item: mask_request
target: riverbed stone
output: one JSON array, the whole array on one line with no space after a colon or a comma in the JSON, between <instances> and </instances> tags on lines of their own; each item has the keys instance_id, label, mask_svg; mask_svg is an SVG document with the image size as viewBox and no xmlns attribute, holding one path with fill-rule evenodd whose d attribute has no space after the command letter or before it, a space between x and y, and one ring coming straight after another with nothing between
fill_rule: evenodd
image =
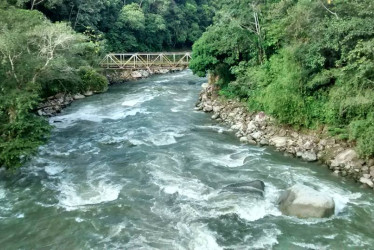
<instances>
[{"instance_id":1,"label":"riverbed stone","mask_svg":"<svg viewBox=\"0 0 374 250\"><path fill-rule=\"evenodd\" d=\"M159 69L158 72L160 74L165 74L170 72L170 70L168 69Z\"/></svg>"},{"instance_id":2,"label":"riverbed stone","mask_svg":"<svg viewBox=\"0 0 374 250\"><path fill-rule=\"evenodd\" d=\"M278 201L279 207L281 211L284 215L293 216L300 218L324 218L332 216L334 213L335 205L334 201L331 197L324 193L318 191L310 187L300 184L296 184L281 194L281 195Z\"/></svg>"},{"instance_id":3,"label":"riverbed stone","mask_svg":"<svg viewBox=\"0 0 374 250\"><path fill-rule=\"evenodd\" d=\"M305 151L307 152L304 152L301 154L301 158L306 161L311 162L317 161L317 157L316 153L309 151Z\"/></svg>"},{"instance_id":4,"label":"riverbed stone","mask_svg":"<svg viewBox=\"0 0 374 250\"><path fill-rule=\"evenodd\" d=\"M52 99L62 99L66 96L65 95L64 93L60 93L56 94L53 98L52 96Z\"/></svg>"},{"instance_id":5,"label":"riverbed stone","mask_svg":"<svg viewBox=\"0 0 374 250\"><path fill-rule=\"evenodd\" d=\"M303 152L298 150L296 150L296 157L297 157L301 158L303 154Z\"/></svg>"},{"instance_id":6,"label":"riverbed stone","mask_svg":"<svg viewBox=\"0 0 374 250\"><path fill-rule=\"evenodd\" d=\"M211 112L213 109L211 105L205 105L203 109L205 112Z\"/></svg>"},{"instance_id":7,"label":"riverbed stone","mask_svg":"<svg viewBox=\"0 0 374 250\"><path fill-rule=\"evenodd\" d=\"M213 106L213 112L217 113L221 111L220 110L223 108L220 106Z\"/></svg>"},{"instance_id":8,"label":"riverbed stone","mask_svg":"<svg viewBox=\"0 0 374 250\"><path fill-rule=\"evenodd\" d=\"M304 149L307 150L311 150L312 149L314 145L312 144L314 143L310 141L306 141L303 146Z\"/></svg>"},{"instance_id":9,"label":"riverbed stone","mask_svg":"<svg viewBox=\"0 0 374 250\"><path fill-rule=\"evenodd\" d=\"M369 172L369 167L365 165L366 166L362 166L361 170L362 174L363 172L365 177L365 174L369 174L370 170Z\"/></svg>"},{"instance_id":10,"label":"riverbed stone","mask_svg":"<svg viewBox=\"0 0 374 250\"><path fill-rule=\"evenodd\" d=\"M85 97L85 96L81 94L77 94L73 96L74 101L75 100L84 99Z\"/></svg>"},{"instance_id":11,"label":"riverbed stone","mask_svg":"<svg viewBox=\"0 0 374 250\"><path fill-rule=\"evenodd\" d=\"M150 73L146 70L139 70L138 72L140 73L142 78L146 78L149 77Z\"/></svg>"},{"instance_id":12,"label":"riverbed stone","mask_svg":"<svg viewBox=\"0 0 374 250\"><path fill-rule=\"evenodd\" d=\"M265 189L265 185L263 181L259 180L255 180L253 181L245 182L230 184L222 188L222 191L240 192L243 193L254 193L259 194L262 196L263 196Z\"/></svg>"},{"instance_id":13,"label":"riverbed stone","mask_svg":"<svg viewBox=\"0 0 374 250\"><path fill-rule=\"evenodd\" d=\"M246 131L247 133L251 133L257 130L257 126L255 122L254 121L250 121L247 125L247 129Z\"/></svg>"},{"instance_id":14,"label":"riverbed stone","mask_svg":"<svg viewBox=\"0 0 374 250\"><path fill-rule=\"evenodd\" d=\"M278 148L282 148L287 146L287 142L288 138L287 137L279 136L274 136L276 137L272 137L269 141L271 146L272 145L273 145Z\"/></svg>"},{"instance_id":15,"label":"riverbed stone","mask_svg":"<svg viewBox=\"0 0 374 250\"><path fill-rule=\"evenodd\" d=\"M249 142L248 141L248 138L246 136L242 136L241 138L240 136L240 142L245 143Z\"/></svg>"},{"instance_id":16,"label":"riverbed stone","mask_svg":"<svg viewBox=\"0 0 374 250\"><path fill-rule=\"evenodd\" d=\"M86 96L92 96L93 95L93 91L86 91L84 94L84 96L88 97Z\"/></svg>"},{"instance_id":17,"label":"riverbed stone","mask_svg":"<svg viewBox=\"0 0 374 250\"><path fill-rule=\"evenodd\" d=\"M374 185L373 181L369 178L365 177L361 177L359 181L364 184L368 185L368 186L373 188L374 186Z\"/></svg>"},{"instance_id":18,"label":"riverbed stone","mask_svg":"<svg viewBox=\"0 0 374 250\"><path fill-rule=\"evenodd\" d=\"M242 128L242 124L235 124L231 126L231 129L236 130L240 130Z\"/></svg>"},{"instance_id":19,"label":"riverbed stone","mask_svg":"<svg viewBox=\"0 0 374 250\"><path fill-rule=\"evenodd\" d=\"M265 138L262 138L259 143L261 146L265 146L269 145L269 141Z\"/></svg>"},{"instance_id":20,"label":"riverbed stone","mask_svg":"<svg viewBox=\"0 0 374 250\"><path fill-rule=\"evenodd\" d=\"M215 120L219 118L220 116L220 114L218 113L216 113L212 115L211 118L211 119Z\"/></svg>"},{"instance_id":21,"label":"riverbed stone","mask_svg":"<svg viewBox=\"0 0 374 250\"><path fill-rule=\"evenodd\" d=\"M370 174L363 174L363 178L370 179Z\"/></svg>"},{"instance_id":22,"label":"riverbed stone","mask_svg":"<svg viewBox=\"0 0 374 250\"><path fill-rule=\"evenodd\" d=\"M331 166L335 167L336 166L343 166L351 162L356 159L357 159L358 156L355 150L353 149L346 149L339 153L331 162Z\"/></svg>"},{"instance_id":23,"label":"riverbed stone","mask_svg":"<svg viewBox=\"0 0 374 250\"><path fill-rule=\"evenodd\" d=\"M203 89L204 89L208 88L209 84L210 83L204 83L201 85Z\"/></svg>"},{"instance_id":24,"label":"riverbed stone","mask_svg":"<svg viewBox=\"0 0 374 250\"><path fill-rule=\"evenodd\" d=\"M370 173L371 176L374 177L374 170L371 170Z\"/></svg>"},{"instance_id":25,"label":"riverbed stone","mask_svg":"<svg viewBox=\"0 0 374 250\"><path fill-rule=\"evenodd\" d=\"M132 72L131 73L131 77L136 78L142 78L142 74L138 71L134 71Z\"/></svg>"},{"instance_id":26,"label":"riverbed stone","mask_svg":"<svg viewBox=\"0 0 374 250\"><path fill-rule=\"evenodd\" d=\"M249 136L247 137L248 139L247 143L252 145L256 145L258 143Z\"/></svg>"},{"instance_id":27,"label":"riverbed stone","mask_svg":"<svg viewBox=\"0 0 374 250\"><path fill-rule=\"evenodd\" d=\"M262 138L263 134L264 133L260 131L256 131L250 134L250 135L254 140L258 141Z\"/></svg>"}]
</instances>

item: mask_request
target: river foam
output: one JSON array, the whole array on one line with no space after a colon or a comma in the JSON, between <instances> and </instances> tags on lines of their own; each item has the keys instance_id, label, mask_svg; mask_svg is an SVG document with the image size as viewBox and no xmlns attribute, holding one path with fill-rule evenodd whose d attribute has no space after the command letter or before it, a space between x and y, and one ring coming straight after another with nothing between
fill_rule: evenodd
<instances>
[{"instance_id":1,"label":"river foam","mask_svg":"<svg viewBox=\"0 0 374 250\"><path fill-rule=\"evenodd\" d=\"M79 186L71 182L67 181L63 181L60 185L59 205L69 211L83 208L89 205L96 205L116 200L117 199L122 188L120 185L112 184L104 180L102 180L95 183L89 183L86 185L81 185Z\"/></svg>"},{"instance_id":2,"label":"river foam","mask_svg":"<svg viewBox=\"0 0 374 250\"><path fill-rule=\"evenodd\" d=\"M50 123L54 125L55 127L60 128L67 128L71 126L75 125L79 122L84 121L88 121L96 123L100 123L107 119L108 120L116 120L123 119L129 116L134 116L138 114L146 114L148 109L139 107L140 108L135 108L127 109L123 107L119 104L118 106L108 107L102 107L98 108L94 106L90 105L83 106L78 110L76 112L64 115L57 116L50 119Z\"/></svg>"},{"instance_id":3,"label":"river foam","mask_svg":"<svg viewBox=\"0 0 374 250\"><path fill-rule=\"evenodd\" d=\"M138 93L134 94L126 95L122 101L122 106L131 107L138 106L142 104L155 98L156 96L157 95L153 95L141 93Z\"/></svg>"}]
</instances>

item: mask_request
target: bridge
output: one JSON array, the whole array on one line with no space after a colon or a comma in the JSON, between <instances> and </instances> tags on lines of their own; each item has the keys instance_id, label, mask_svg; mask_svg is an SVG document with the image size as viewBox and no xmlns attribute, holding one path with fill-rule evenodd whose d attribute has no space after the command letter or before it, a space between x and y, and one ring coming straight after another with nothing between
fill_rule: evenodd
<instances>
[{"instance_id":1,"label":"bridge","mask_svg":"<svg viewBox=\"0 0 374 250\"><path fill-rule=\"evenodd\" d=\"M139 70L146 69L150 70L159 69L171 69L169 70L187 68L191 59L191 52L160 52L158 53L128 53L116 54L112 53L106 55L100 63L100 67L107 69Z\"/></svg>"}]
</instances>

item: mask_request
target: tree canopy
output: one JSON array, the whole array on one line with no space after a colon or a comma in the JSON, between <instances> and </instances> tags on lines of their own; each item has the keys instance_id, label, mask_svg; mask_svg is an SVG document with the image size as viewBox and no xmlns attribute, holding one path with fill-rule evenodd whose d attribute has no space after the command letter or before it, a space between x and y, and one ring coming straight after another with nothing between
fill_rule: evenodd
<instances>
[{"instance_id":1,"label":"tree canopy","mask_svg":"<svg viewBox=\"0 0 374 250\"><path fill-rule=\"evenodd\" d=\"M258 1L250 0L222 0L214 19L214 23L193 46L193 59L190 66L195 73L202 76L208 72L219 76L220 93L228 97L238 97L247 102L251 110L261 110L276 117L280 122L299 127L316 128L326 124L330 129L330 133L338 136L343 139L349 139L357 142L358 149L363 156L374 156L374 25L374 3L370 0L356 1L334 0L330 1L288 0Z\"/></svg>"},{"instance_id":2,"label":"tree canopy","mask_svg":"<svg viewBox=\"0 0 374 250\"><path fill-rule=\"evenodd\" d=\"M67 21L76 31L83 32L87 30L94 31L95 34L100 35L106 39L106 50L111 51L123 52L132 51L157 51L167 49L181 49L190 48L195 40L196 41L211 23L213 12L212 0L183 0L179 1L169 0L43 0L21 0L14 3L25 8L33 8L42 11L47 17L53 21Z\"/></svg>"}]
</instances>

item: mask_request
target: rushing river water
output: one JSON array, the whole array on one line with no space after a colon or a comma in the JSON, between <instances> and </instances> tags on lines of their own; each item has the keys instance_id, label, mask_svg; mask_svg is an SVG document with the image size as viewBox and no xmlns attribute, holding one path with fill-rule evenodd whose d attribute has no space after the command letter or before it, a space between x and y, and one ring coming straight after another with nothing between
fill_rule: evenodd
<instances>
[{"instance_id":1,"label":"rushing river water","mask_svg":"<svg viewBox=\"0 0 374 250\"><path fill-rule=\"evenodd\" d=\"M374 201L372 192L360 189L357 185L333 176L327 169L316 164L307 164L295 159L285 157L271 149L241 144L227 127L211 120L209 115L193 109L204 80L194 77L189 71L157 76L135 82L112 86L108 92L75 102L60 115L50 120L55 126L50 142L17 174L0 173L0 249L270 249L369 249L374 247ZM331 194L337 205L333 218L303 220L281 215L276 206L276 201L280 192L296 182L300 182ZM263 180L267 186L264 198L245 193L222 192L222 186L257 179Z\"/></svg>"}]
</instances>

